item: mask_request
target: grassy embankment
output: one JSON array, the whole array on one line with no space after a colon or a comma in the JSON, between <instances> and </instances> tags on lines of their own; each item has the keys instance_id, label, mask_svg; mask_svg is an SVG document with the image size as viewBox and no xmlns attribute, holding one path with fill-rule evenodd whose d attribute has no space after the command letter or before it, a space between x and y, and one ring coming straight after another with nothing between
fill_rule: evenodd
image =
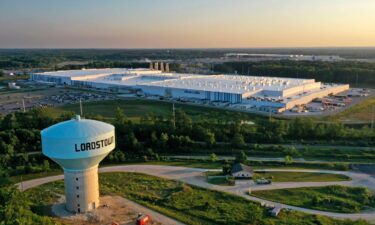
<instances>
[{"instance_id":1,"label":"grassy embankment","mask_svg":"<svg viewBox=\"0 0 375 225\"><path fill-rule=\"evenodd\" d=\"M347 176L340 174L319 173L299 172L256 172L254 179L260 178L262 177L266 178L270 178L273 182L322 182L343 181L347 181L351 179Z\"/></svg>"},{"instance_id":2,"label":"grassy embankment","mask_svg":"<svg viewBox=\"0 0 375 225\"><path fill-rule=\"evenodd\" d=\"M325 118L328 120L336 119L345 122L352 122L356 123L359 122L366 123L370 123L372 119L372 111L374 106L375 108L375 97L374 97L367 99L348 109L336 115Z\"/></svg>"},{"instance_id":3,"label":"grassy embankment","mask_svg":"<svg viewBox=\"0 0 375 225\"><path fill-rule=\"evenodd\" d=\"M357 187L331 186L325 187L313 187L303 188L283 189L259 191L252 192L252 195L265 199L301 207L319 210L344 213L354 213L371 208L375 208L375 198L369 189Z\"/></svg>"},{"instance_id":4,"label":"grassy embankment","mask_svg":"<svg viewBox=\"0 0 375 225\"><path fill-rule=\"evenodd\" d=\"M173 103L160 101L141 99L122 99L118 100L110 100L104 101L83 103L85 114L91 116L100 115L107 119L113 119L115 116L115 110L117 107L121 108L129 119L137 121L143 116L150 115L152 114L158 116L172 117L172 108ZM198 106L180 103L175 103L175 108L183 110L187 115L192 117L193 121L198 121L201 119L206 119L212 121L232 121L237 119L244 120L252 120L255 118L263 118L260 116L247 113L237 112L224 109L207 107L203 106ZM61 114L62 112L71 111L79 114L79 104L71 104L55 108L53 111L56 114Z\"/></svg>"},{"instance_id":5,"label":"grassy embankment","mask_svg":"<svg viewBox=\"0 0 375 225\"><path fill-rule=\"evenodd\" d=\"M100 189L102 194L119 195L132 200L183 222L189 225L222 225L226 224L237 225L257 224L272 225L276 224L281 225L310 224L333 225L367 225L367 223L362 221L346 221L336 220L321 216L309 215L303 213L283 211L278 218L270 217L266 209L255 203L240 197L221 192L204 189L192 186L179 182L136 173L107 173L100 175ZM52 183L46 184L34 189L27 191L30 200L35 203L34 211L40 213L46 212L46 206L47 206L58 199L58 193L62 193L63 185L62 181Z\"/></svg>"},{"instance_id":6,"label":"grassy embankment","mask_svg":"<svg viewBox=\"0 0 375 225\"><path fill-rule=\"evenodd\" d=\"M339 174L320 173L298 172L255 172L253 179L254 180L261 178L271 179L274 182L322 182L343 181L347 181L351 179L345 175ZM212 184L219 185L230 185L228 186L235 185L226 178L223 173L219 171L218 172L214 171L206 172L207 182Z\"/></svg>"}]
</instances>

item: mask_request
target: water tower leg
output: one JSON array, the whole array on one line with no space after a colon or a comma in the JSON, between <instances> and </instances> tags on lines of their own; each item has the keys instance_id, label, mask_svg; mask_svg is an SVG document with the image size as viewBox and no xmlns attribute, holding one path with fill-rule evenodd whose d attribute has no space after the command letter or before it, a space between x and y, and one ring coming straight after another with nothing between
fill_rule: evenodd
<instances>
[{"instance_id":1,"label":"water tower leg","mask_svg":"<svg viewBox=\"0 0 375 225\"><path fill-rule=\"evenodd\" d=\"M71 212L78 213L82 213L93 210L99 206L99 197L98 174L98 167L94 167L86 170L70 170L64 169L65 188L66 202L66 209Z\"/></svg>"}]
</instances>

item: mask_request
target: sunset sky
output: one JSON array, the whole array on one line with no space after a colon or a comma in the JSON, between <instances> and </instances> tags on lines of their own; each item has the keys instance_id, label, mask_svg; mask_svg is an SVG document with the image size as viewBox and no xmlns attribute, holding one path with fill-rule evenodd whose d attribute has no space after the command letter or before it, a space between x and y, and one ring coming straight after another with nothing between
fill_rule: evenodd
<instances>
[{"instance_id":1,"label":"sunset sky","mask_svg":"<svg viewBox=\"0 0 375 225\"><path fill-rule=\"evenodd\" d=\"M0 48L207 48L274 47L322 47L375 46L375 0L0 0Z\"/></svg>"}]
</instances>

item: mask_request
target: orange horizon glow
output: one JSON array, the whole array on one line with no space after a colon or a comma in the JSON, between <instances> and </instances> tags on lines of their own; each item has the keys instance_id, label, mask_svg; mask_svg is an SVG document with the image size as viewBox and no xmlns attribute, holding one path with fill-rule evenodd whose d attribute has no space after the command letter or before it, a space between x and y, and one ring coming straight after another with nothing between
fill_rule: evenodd
<instances>
[{"instance_id":1,"label":"orange horizon glow","mask_svg":"<svg viewBox=\"0 0 375 225\"><path fill-rule=\"evenodd\" d=\"M98 0L60 1L36 0L32 1L22 0L15 1L9 0L1 0L0 5L0 48L268 48L279 47L283 48L294 47L368 47L375 46L375 0L316 0L312 1L296 0L192 0L186 1L164 0L157 1L147 0L132 1L128 0L114 0L102 1Z\"/></svg>"}]
</instances>

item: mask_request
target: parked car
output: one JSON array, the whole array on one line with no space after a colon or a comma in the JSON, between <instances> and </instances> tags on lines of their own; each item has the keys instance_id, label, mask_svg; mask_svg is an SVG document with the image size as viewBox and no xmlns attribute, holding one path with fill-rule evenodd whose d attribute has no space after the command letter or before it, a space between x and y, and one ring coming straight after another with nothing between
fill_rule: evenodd
<instances>
[{"instance_id":1,"label":"parked car","mask_svg":"<svg viewBox=\"0 0 375 225\"><path fill-rule=\"evenodd\" d=\"M257 179L256 182L256 184L263 185L273 184L272 183L272 181L268 179L262 178L261 179Z\"/></svg>"}]
</instances>

